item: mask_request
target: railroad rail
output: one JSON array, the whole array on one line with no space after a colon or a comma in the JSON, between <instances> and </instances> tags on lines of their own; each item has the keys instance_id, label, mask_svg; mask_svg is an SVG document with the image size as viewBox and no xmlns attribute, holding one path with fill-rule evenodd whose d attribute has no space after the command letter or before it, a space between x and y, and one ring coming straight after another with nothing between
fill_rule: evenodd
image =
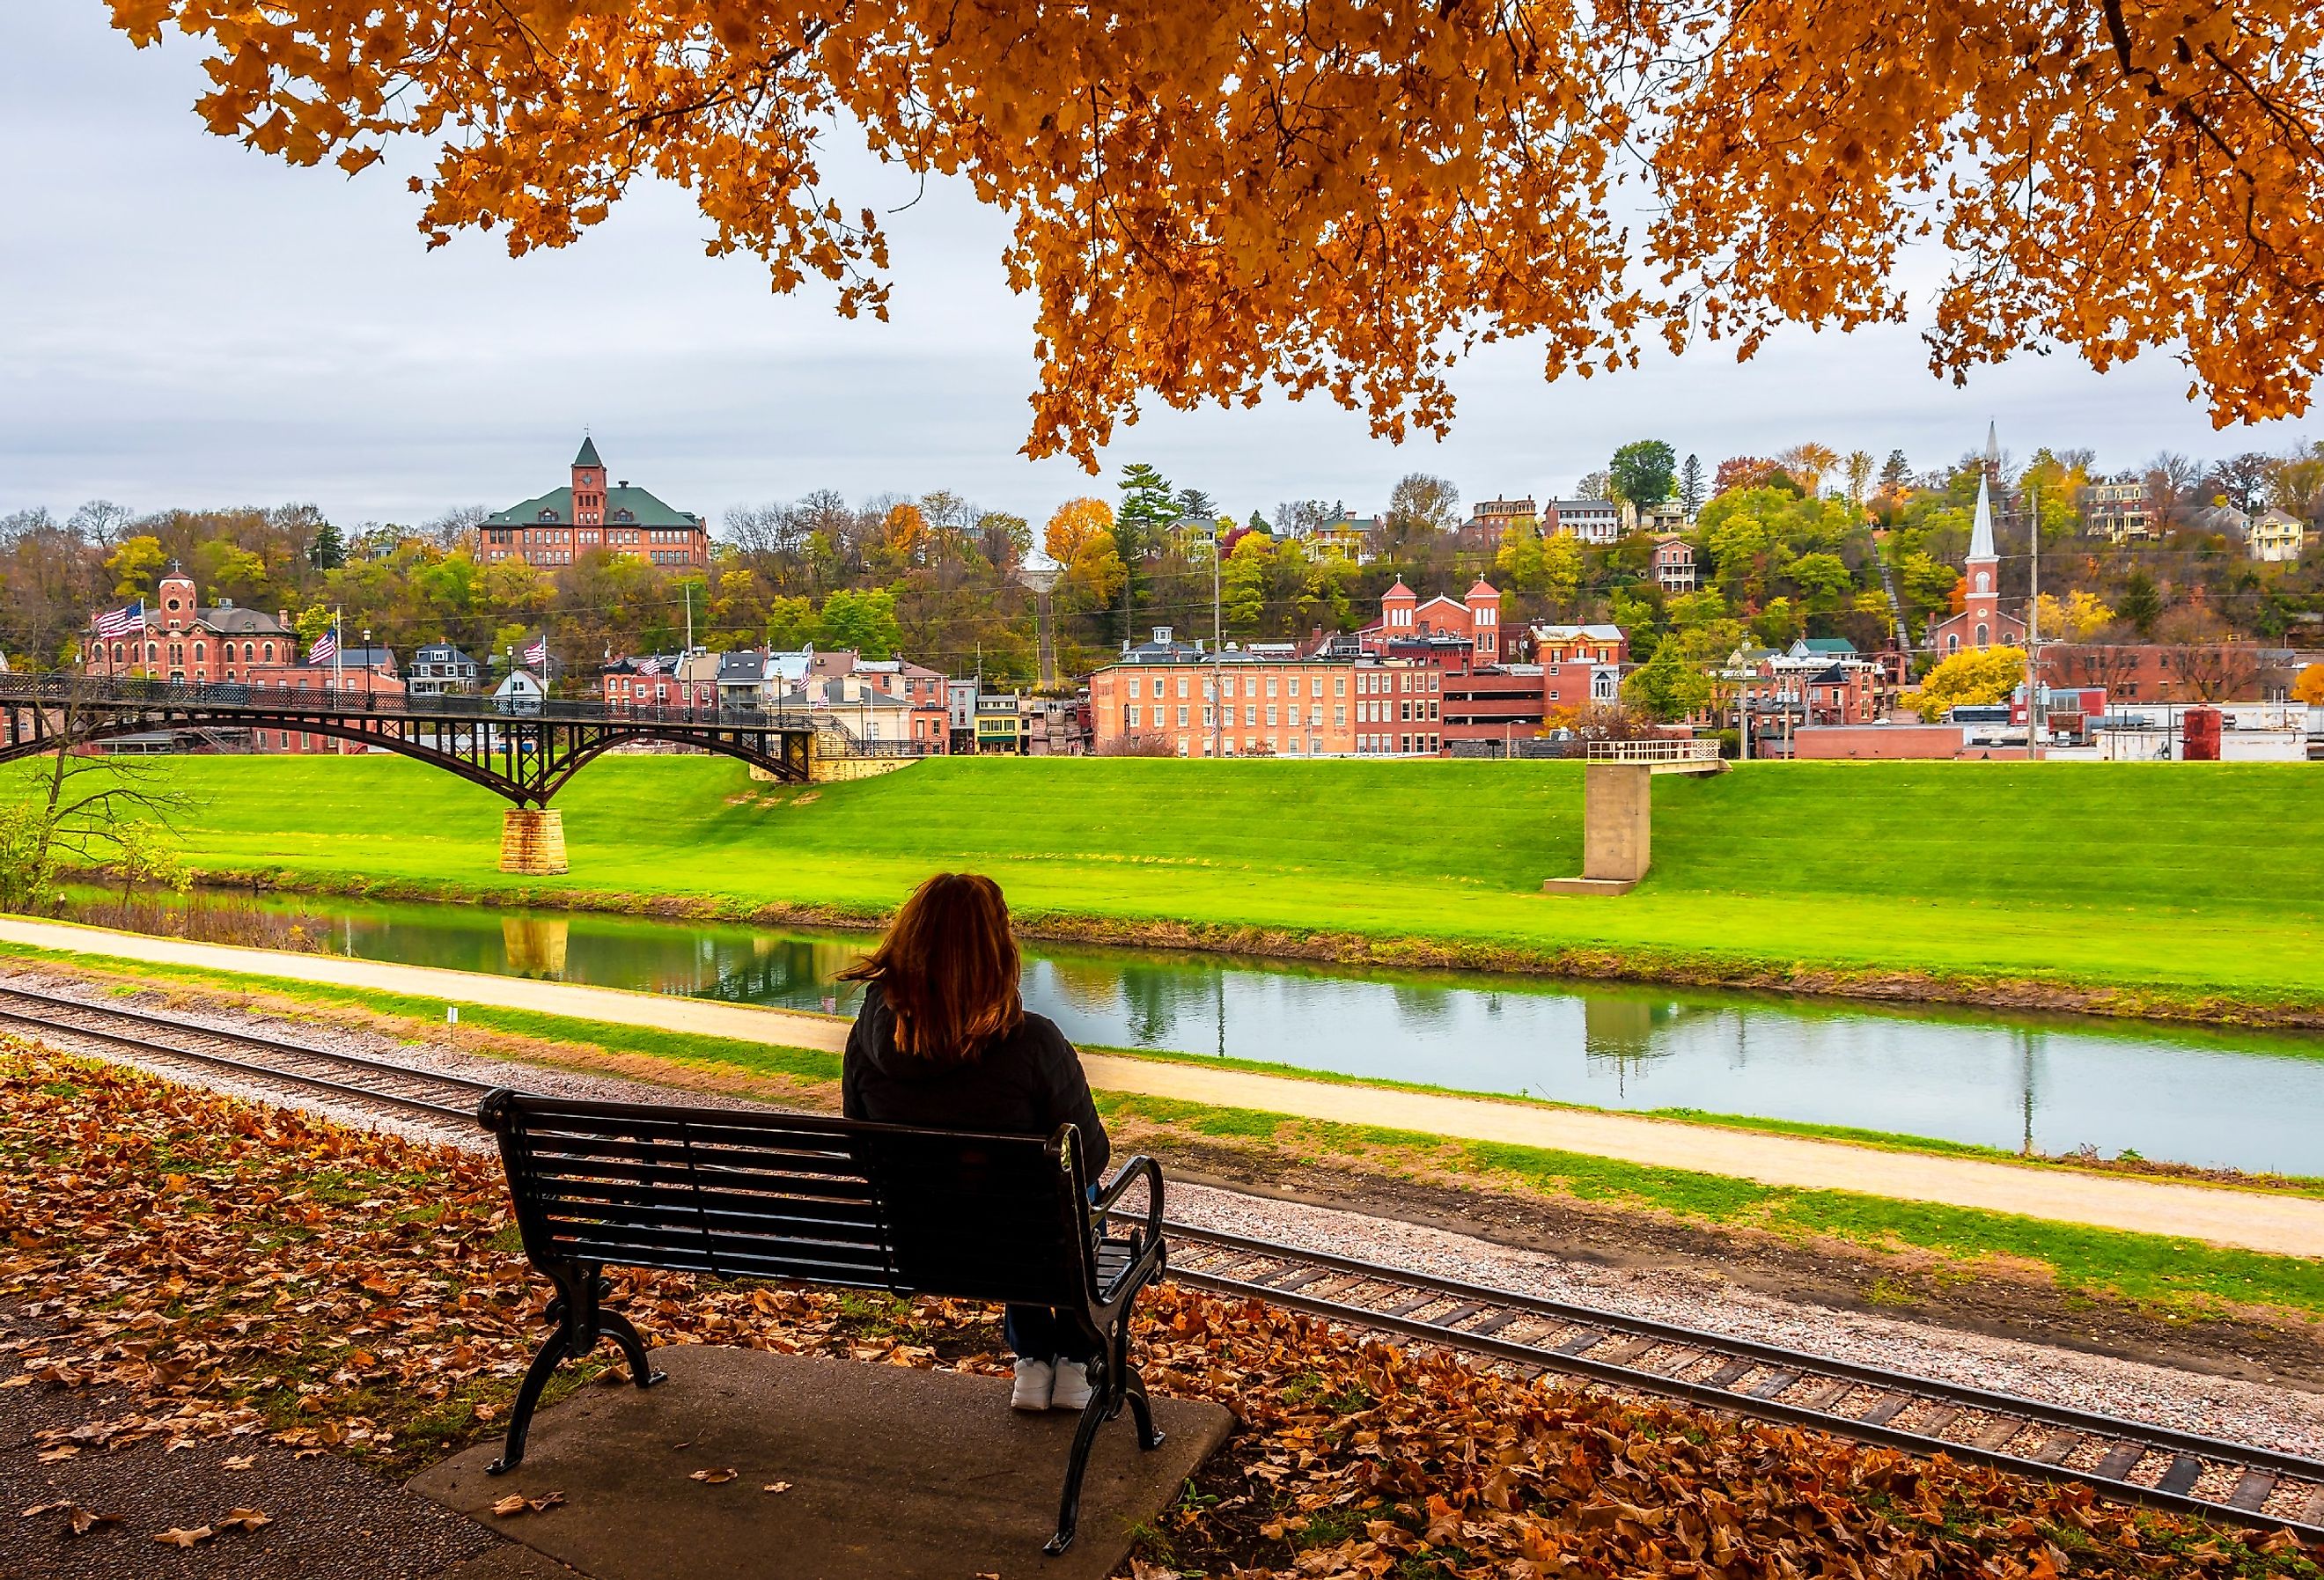
<instances>
[{"instance_id":1,"label":"railroad rail","mask_svg":"<svg viewBox=\"0 0 2324 1580\"><path fill-rule=\"evenodd\" d=\"M476 1106L492 1085L249 1031L201 1025L152 1012L0 984L0 1022L92 1040L157 1060L225 1070L259 1084L322 1094L359 1104L372 1103L473 1128Z\"/></svg>"},{"instance_id":2,"label":"railroad rail","mask_svg":"<svg viewBox=\"0 0 2324 1580\"><path fill-rule=\"evenodd\" d=\"M1488 1355L1526 1370L1553 1372L1926 1455L1941 1454L2038 1478L2083 1484L2122 1500L2291 1532L2310 1542L2324 1542L2324 1462L1697 1329L1397 1269L1365 1261L1170 1223L1171 1277L1195 1289L1276 1303L1356 1329Z\"/></svg>"},{"instance_id":3,"label":"railroad rail","mask_svg":"<svg viewBox=\"0 0 2324 1580\"><path fill-rule=\"evenodd\" d=\"M2282 1529L2310 1543L2324 1542L2324 1462L1729 1335L1174 1222L1167 1224L1171 1278L1207 1292L1272 1302L1356 1330L1480 1354L1532 1375L1553 1372L1620 1389L1794 1425L1922 1455L1940 1454L2053 1482L2084 1484L2109 1497L2262 1528ZM490 1085L245 1030L189 1024L163 1015L0 984L0 1021L64 1034L357 1104L372 1103L467 1126Z\"/></svg>"}]
</instances>

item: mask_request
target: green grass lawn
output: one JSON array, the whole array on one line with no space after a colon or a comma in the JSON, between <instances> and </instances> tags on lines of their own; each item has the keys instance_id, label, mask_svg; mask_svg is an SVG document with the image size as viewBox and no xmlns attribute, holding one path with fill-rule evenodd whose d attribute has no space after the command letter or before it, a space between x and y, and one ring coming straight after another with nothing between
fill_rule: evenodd
<instances>
[{"instance_id":1,"label":"green grass lawn","mask_svg":"<svg viewBox=\"0 0 2324 1580\"><path fill-rule=\"evenodd\" d=\"M496 873L499 799L413 762L387 757L172 759L158 771L191 800L179 822L192 860L210 873L272 873L321 886L423 895L674 902L743 918L768 907L872 918L941 867L989 871L1028 920L1245 946L1326 936L1380 956L1838 986L1895 972L1976 981L2039 979L2116 989L2116 1008L2182 1008L2207 997L2250 1005L2324 1005L2324 777L2302 765L1855 763L1755 764L1720 777L1657 779L1653 874L1622 899L1545 897L1541 879L1580 870L1581 769L1562 763L962 759L932 761L871 781L804 789L752 783L737 764L696 757L614 757L589 766L559 799L574 871L565 879L521 880Z\"/></svg>"}]
</instances>

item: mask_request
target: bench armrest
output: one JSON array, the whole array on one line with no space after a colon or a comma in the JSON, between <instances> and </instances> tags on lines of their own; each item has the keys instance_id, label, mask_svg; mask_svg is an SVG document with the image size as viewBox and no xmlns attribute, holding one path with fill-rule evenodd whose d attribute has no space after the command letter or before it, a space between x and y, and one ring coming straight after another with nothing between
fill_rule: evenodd
<instances>
[{"instance_id":1,"label":"bench armrest","mask_svg":"<svg viewBox=\"0 0 2324 1580\"><path fill-rule=\"evenodd\" d=\"M1135 1179L1142 1177L1148 1181L1148 1200L1142 1227L1144 1238L1150 1242L1160 1240L1164 1215L1164 1182L1159 1166L1150 1156L1140 1153L1125 1161L1111 1183L1101 1188L1093 1198L1093 1215L1100 1225L1115 1214L1115 1205Z\"/></svg>"}]
</instances>

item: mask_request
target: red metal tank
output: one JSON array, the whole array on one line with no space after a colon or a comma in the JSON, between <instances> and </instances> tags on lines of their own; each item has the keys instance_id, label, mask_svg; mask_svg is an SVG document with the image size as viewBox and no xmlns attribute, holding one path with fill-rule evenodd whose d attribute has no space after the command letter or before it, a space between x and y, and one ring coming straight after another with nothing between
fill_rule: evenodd
<instances>
[{"instance_id":1,"label":"red metal tank","mask_svg":"<svg viewBox=\"0 0 2324 1580\"><path fill-rule=\"evenodd\" d=\"M2191 707L2182 714L2182 761L2217 762L2220 760L2222 717L2221 710L2210 707Z\"/></svg>"}]
</instances>

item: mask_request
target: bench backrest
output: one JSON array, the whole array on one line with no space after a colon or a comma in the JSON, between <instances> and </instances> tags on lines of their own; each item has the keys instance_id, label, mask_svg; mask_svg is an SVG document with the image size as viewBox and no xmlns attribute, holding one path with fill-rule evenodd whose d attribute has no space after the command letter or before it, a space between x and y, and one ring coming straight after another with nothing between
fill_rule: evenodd
<instances>
[{"instance_id":1,"label":"bench backrest","mask_svg":"<svg viewBox=\"0 0 2324 1580\"><path fill-rule=\"evenodd\" d=\"M526 1252L537 1263L596 1264L804 1281L1074 1308L1095 1294L1095 1272L1084 1186L1070 1125L1049 1138L967 1134L766 1112L586 1101L501 1091L485 1098L478 1117L497 1134Z\"/></svg>"}]
</instances>

